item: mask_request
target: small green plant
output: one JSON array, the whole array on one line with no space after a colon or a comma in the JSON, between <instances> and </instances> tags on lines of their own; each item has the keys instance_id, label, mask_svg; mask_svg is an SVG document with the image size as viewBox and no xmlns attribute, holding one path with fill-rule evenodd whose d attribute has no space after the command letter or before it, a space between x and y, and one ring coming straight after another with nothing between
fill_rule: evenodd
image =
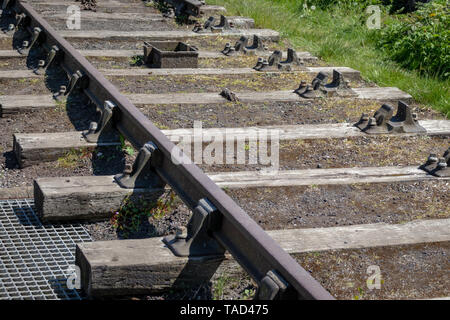
<instances>
[{"instance_id":1,"label":"small green plant","mask_svg":"<svg viewBox=\"0 0 450 320\"><path fill-rule=\"evenodd\" d=\"M216 281L214 286L213 299L216 300L222 300L223 298L225 286L229 281L229 277L224 274L223 274L219 277L218 277Z\"/></svg>"},{"instance_id":2,"label":"small green plant","mask_svg":"<svg viewBox=\"0 0 450 320\"><path fill-rule=\"evenodd\" d=\"M360 287L358 287L358 291L359 295L356 295L352 298L355 300L359 300L363 298L364 294L364 290Z\"/></svg>"},{"instance_id":3,"label":"small green plant","mask_svg":"<svg viewBox=\"0 0 450 320\"><path fill-rule=\"evenodd\" d=\"M65 112L66 110L67 105L67 101L65 100L55 100L55 105L56 103L55 110L58 111Z\"/></svg>"},{"instance_id":4,"label":"small green plant","mask_svg":"<svg viewBox=\"0 0 450 320\"><path fill-rule=\"evenodd\" d=\"M254 288L249 288L251 289L245 289L243 294L242 296L242 300L249 300L253 298L256 292Z\"/></svg>"},{"instance_id":5,"label":"small green plant","mask_svg":"<svg viewBox=\"0 0 450 320\"><path fill-rule=\"evenodd\" d=\"M135 55L130 58L130 65L133 66L139 66L143 65L143 56L139 55Z\"/></svg>"},{"instance_id":6,"label":"small green plant","mask_svg":"<svg viewBox=\"0 0 450 320\"><path fill-rule=\"evenodd\" d=\"M59 167L66 168L74 168L78 166L81 160L89 158L90 160L92 157L92 152L88 149L84 148L82 149L72 149L66 153L63 157L58 158L57 162L57 166Z\"/></svg>"},{"instance_id":7,"label":"small green plant","mask_svg":"<svg viewBox=\"0 0 450 320\"><path fill-rule=\"evenodd\" d=\"M126 144L125 138L121 135L119 136L120 142L120 149L122 150L129 155L132 156L134 155L135 151L132 146Z\"/></svg>"},{"instance_id":8,"label":"small green plant","mask_svg":"<svg viewBox=\"0 0 450 320\"><path fill-rule=\"evenodd\" d=\"M113 215L110 221L112 226L121 233L124 238L128 238L130 234L138 231L143 221L151 217L159 219L172 210L175 200L175 193L171 190L165 193L156 201L149 201L141 197L137 198L134 198L130 195L123 200L119 209Z\"/></svg>"}]
</instances>

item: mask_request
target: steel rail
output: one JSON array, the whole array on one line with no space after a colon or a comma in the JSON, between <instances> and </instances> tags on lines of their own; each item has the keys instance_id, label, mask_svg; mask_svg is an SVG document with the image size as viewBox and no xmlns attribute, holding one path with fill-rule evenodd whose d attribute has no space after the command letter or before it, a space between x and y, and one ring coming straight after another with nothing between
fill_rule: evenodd
<instances>
[{"instance_id":1,"label":"steel rail","mask_svg":"<svg viewBox=\"0 0 450 320\"><path fill-rule=\"evenodd\" d=\"M56 44L62 53L60 63L69 75L76 71L80 71L88 80L87 86L82 90L97 106L102 107L104 101L109 100L117 106L118 112L114 114L114 125L117 130L138 149L148 142L152 142L158 147L159 159L154 165L153 169L179 196L190 209L194 210L201 199L207 199L216 207L220 217L220 224L209 233L216 240L233 255L236 260L260 286L263 279L270 271L274 271L286 281L299 299L335 299L332 295L327 291L265 232L261 227L203 172L194 164L175 164L171 158L171 153L175 146L157 127L126 98L95 68L70 44L57 33L29 4L21 0L14 0L9 6L17 13L23 13L28 17L26 29L30 31L37 27L41 28L40 41L35 45L40 45L47 50Z\"/></svg>"}]
</instances>

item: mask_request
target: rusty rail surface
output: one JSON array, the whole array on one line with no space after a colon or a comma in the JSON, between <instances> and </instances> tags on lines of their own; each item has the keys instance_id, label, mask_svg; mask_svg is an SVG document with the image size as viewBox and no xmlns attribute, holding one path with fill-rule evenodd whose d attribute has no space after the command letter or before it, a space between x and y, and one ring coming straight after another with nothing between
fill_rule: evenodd
<instances>
[{"instance_id":1,"label":"rusty rail surface","mask_svg":"<svg viewBox=\"0 0 450 320\"><path fill-rule=\"evenodd\" d=\"M223 255L225 249L229 251L235 259L251 276L259 286L259 297L270 299L296 298L301 299L335 299L326 290L285 251L242 209L234 201L194 164L175 164L171 158L171 153L176 147L158 128L125 97L94 67L70 44L64 39L25 1L13 0L8 2L7 11L17 17L17 29L30 38L27 45L44 49L49 63L59 64L70 77L69 87L76 87L90 99L91 103L104 110L107 105L115 105L111 126L117 130L138 149L145 148L151 151L151 165L144 168L147 174L151 174L169 185L194 213L188 225L188 236L183 238L168 240L169 247L177 255L204 257L204 256ZM28 48L19 48L19 52L26 54ZM208 243L210 250L202 251ZM57 57L49 59L50 54Z\"/></svg>"}]
</instances>

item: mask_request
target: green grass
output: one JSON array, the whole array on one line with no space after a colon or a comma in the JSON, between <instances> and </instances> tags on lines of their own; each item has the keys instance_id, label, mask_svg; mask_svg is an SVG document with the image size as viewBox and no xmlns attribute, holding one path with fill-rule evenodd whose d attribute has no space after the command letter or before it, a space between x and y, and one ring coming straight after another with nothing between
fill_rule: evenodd
<instances>
[{"instance_id":1,"label":"green grass","mask_svg":"<svg viewBox=\"0 0 450 320\"><path fill-rule=\"evenodd\" d=\"M450 118L450 81L421 75L415 71L405 70L389 58L387 54L377 48L374 31L367 28L365 23L369 15L359 6L335 6L326 10L318 9L305 11L302 9L303 1L297 0L209 0L207 4L224 5L227 9L228 15L239 15L253 18L257 28L269 28L278 31L284 40L288 40L295 48L308 51L330 64L337 66L346 66L359 70L365 80L373 82L380 86L388 86L397 87L413 96L415 100L424 105L440 111ZM384 8L382 19L392 19Z\"/></svg>"}]
</instances>

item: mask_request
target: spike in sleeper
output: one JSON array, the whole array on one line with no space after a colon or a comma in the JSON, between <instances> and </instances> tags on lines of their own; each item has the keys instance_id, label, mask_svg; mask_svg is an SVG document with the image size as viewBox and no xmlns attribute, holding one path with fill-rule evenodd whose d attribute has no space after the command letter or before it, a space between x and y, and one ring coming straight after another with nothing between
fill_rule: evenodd
<instances>
[{"instance_id":1,"label":"spike in sleeper","mask_svg":"<svg viewBox=\"0 0 450 320\"><path fill-rule=\"evenodd\" d=\"M371 117L367 114L363 113L359 121L353 125L357 127L362 131L369 134L378 134L401 133L426 133L426 129L419 125L417 121L417 115L411 112L411 108L405 103L399 100L397 114L393 117L394 108L387 104L383 104L375 113L373 117Z\"/></svg>"}]
</instances>

